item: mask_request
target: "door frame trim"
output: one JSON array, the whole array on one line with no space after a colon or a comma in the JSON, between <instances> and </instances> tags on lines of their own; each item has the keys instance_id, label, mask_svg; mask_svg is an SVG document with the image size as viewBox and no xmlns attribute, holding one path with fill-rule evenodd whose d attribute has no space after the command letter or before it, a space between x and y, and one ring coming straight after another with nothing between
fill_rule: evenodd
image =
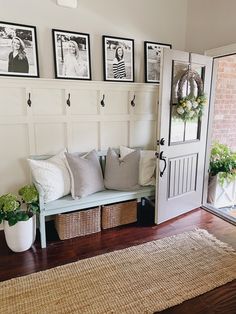
<instances>
[{"instance_id":1,"label":"door frame trim","mask_svg":"<svg viewBox=\"0 0 236 314\"><path fill-rule=\"evenodd\" d=\"M234 44L233 44L216 48L205 51L205 55L213 57L212 72L212 78L210 92L209 110L208 117L208 127L206 145L205 167L205 171L203 187L203 192L202 203L204 208L209 210L209 211L213 212L212 206L207 204L208 183L209 175L208 169L209 169L210 156L212 139L213 126L214 114L214 107L215 95L217 76L217 68L218 60L219 58L228 56L236 54L236 43Z\"/></svg>"}]
</instances>

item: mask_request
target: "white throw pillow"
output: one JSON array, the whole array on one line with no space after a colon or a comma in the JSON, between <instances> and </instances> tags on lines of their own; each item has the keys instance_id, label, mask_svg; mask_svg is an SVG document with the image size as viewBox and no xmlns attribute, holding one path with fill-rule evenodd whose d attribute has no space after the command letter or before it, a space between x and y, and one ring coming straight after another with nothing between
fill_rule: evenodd
<instances>
[{"instance_id":1,"label":"white throw pillow","mask_svg":"<svg viewBox=\"0 0 236 314\"><path fill-rule=\"evenodd\" d=\"M70 175L68 170L66 166L65 158L65 154L66 150L63 151L56 155L48 159L44 160L38 160L28 159L34 181L40 186L43 191L44 195L44 202L47 203L69 194L71 189L70 179Z\"/></svg>"},{"instance_id":2,"label":"white throw pillow","mask_svg":"<svg viewBox=\"0 0 236 314\"><path fill-rule=\"evenodd\" d=\"M156 163L155 151L149 150L141 150L140 153L139 175L139 184L143 186L151 185L155 185L156 179L155 177ZM120 146L120 159L122 160L125 156L136 150L124 146Z\"/></svg>"}]
</instances>

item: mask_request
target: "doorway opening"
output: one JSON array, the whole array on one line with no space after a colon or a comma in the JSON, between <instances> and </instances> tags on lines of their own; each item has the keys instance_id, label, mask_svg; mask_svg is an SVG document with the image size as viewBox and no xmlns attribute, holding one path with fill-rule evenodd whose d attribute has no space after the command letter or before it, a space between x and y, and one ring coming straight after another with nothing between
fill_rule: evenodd
<instances>
[{"instance_id":1,"label":"doorway opening","mask_svg":"<svg viewBox=\"0 0 236 314\"><path fill-rule=\"evenodd\" d=\"M211 150L210 157L210 173L208 185L207 202L207 208L233 223L236 224L236 53L228 55L214 58L213 67L213 71L215 78L212 87L213 89L214 99L212 104L214 108L214 112L212 116Z\"/></svg>"}]
</instances>

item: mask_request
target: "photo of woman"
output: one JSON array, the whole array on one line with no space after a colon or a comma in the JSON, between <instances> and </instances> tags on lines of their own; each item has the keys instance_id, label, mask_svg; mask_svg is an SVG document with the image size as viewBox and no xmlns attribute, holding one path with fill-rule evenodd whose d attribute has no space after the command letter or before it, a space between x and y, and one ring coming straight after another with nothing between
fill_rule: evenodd
<instances>
[{"instance_id":1,"label":"photo of woman","mask_svg":"<svg viewBox=\"0 0 236 314\"><path fill-rule=\"evenodd\" d=\"M53 30L54 56L55 60L55 64L56 78L75 79L79 79L90 80L91 78L90 63L89 34L75 33L57 30Z\"/></svg>"},{"instance_id":2,"label":"photo of woman","mask_svg":"<svg viewBox=\"0 0 236 314\"><path fill-rule=\"evenodd\" d=\"M37 49L36 32L36 28L32 26L10 23L4 22L0 22L0 75L9 76L39 77L39 71Z\"/></svg>"},{"instance_id":3,"label":"photo of woman","mask_svg":"<svg viewBox=\"0 0 236 314\"><path fill-rule=\"evenodd\" d=\"M67 76L78 76L80 77L87 76L87 68L86 63L82 60L80 60L78 44L75 41L71 40L68 43L68 51L64 59L64 61L62 71L62 75Z\"/></svg>"},{"instance_id":4,"label":"photo of woman","mask_svg":"<svg viewBox=\"0 0 236 314\"><path fill-rule=\"evenodd\" d=\"M134 82L134 40L132 39L120 38L108 36L103 36L103 44L104 66L104 80L109 81L121 81Z\"/></svg>"},{"instance_id":5,"label":"photo of woman","mask_svg":"<svg viewBox=\"0 0 236 314\"><path fill-rule=\"evenodd\" d=\"M8 62L8 72L28 73L29 71L29 65L25 50L25 46L23 41L18 37L13 37L12 42L12 52L10 52Z\"/></svg>"}]
</instances>

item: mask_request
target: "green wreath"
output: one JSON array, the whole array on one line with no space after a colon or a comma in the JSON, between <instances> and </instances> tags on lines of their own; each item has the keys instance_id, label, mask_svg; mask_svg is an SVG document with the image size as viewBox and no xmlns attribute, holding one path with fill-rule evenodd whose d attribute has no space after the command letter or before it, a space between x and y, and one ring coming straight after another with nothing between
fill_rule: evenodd
<instances>
[{"instance_id":1,"label":"green wreath","mask_svg":"<svg viewBox=\"0 0 236 314\"><path fill-rule=\"evenodd\" d=\"M201 118L203 114L204 108L207 102L207 98L203 91L203 83L201 78L197 72L191 69L187 69L181 77L178 86L177 97L178 95L178 101L175 112L176 117L180 118L184 121L190 121L192 120ZM183 98L183 93L184 85L186 82L193 83L194 81L196 82L198 91L196 96L195 96L191 94L184 97Z\"/></svg>"}]
</instances>

